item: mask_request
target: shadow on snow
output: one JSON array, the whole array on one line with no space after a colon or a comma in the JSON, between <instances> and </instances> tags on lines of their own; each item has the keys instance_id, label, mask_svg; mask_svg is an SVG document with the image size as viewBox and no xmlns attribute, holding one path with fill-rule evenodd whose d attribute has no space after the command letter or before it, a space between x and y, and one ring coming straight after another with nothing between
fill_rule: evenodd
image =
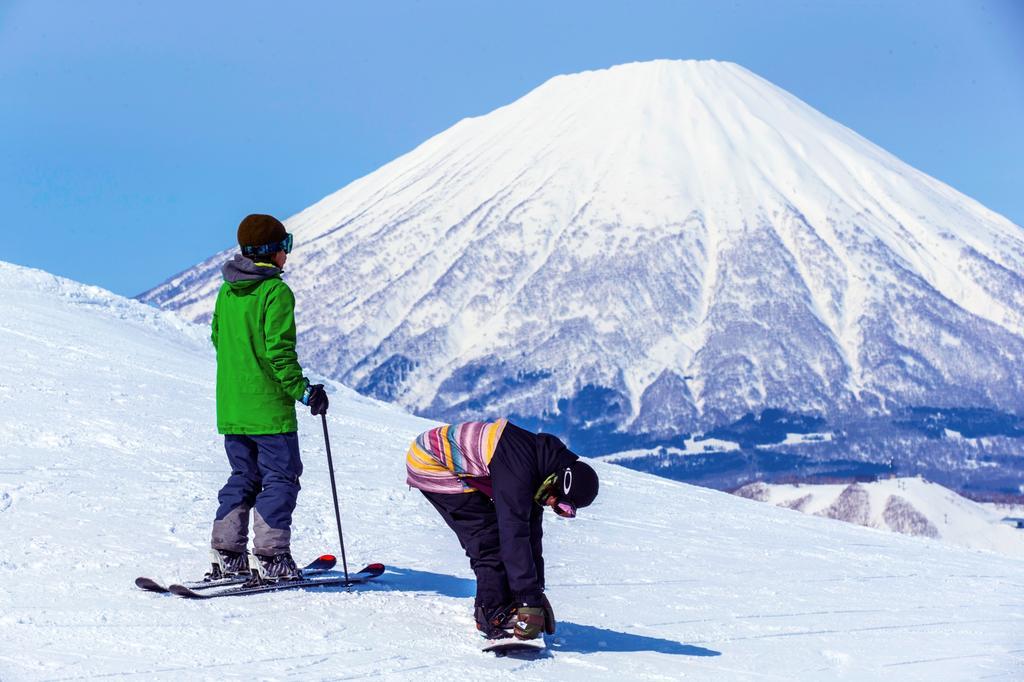
<instances>
[{"instance_id":1,"label":"shadow on snow","mask_svg":"<svg viewBox=\"0 0 1024 682\"><path fill-rule=\"evenodd\" d=\"M561 652L591 653L604 652L619 652L626 653L647 651L666 654L692 656L720 656L721 652L665 639L623 632L565 621L559 621L556 635L549 640L549 645L553 650Z\"/></svg>"},{"instance_id":2,"label":"shadow on snow","mask_svg":"<svg viewBox=\"0 0 1024 682\"><path fill-rule=\"evenodd\" d=\"M616 652L628 653L648 651L663 654L693 656L720 656L721 652L665 639L623 632L565 621L559 621L556 636L549 639L549 645L554 651L579 653ZM387 571L376 584L390 590L403 591L433 592L441 595L456 598L469 598L475 595L475 580L409 568L389 566Z\"/></svg>"},{"instance_id":3,"label":"shadow on snow","mask_svg":"<svg viewBox=\"0 0 1024 682\"><path fill-rule=\"evenodd\" d=\"M433 592L443 596L458 598L475 597L476 585L475 580L444 574L401 567L388 566L386 572L376 583L397 591L410 591Z\"/></svg>"}]
</instances>

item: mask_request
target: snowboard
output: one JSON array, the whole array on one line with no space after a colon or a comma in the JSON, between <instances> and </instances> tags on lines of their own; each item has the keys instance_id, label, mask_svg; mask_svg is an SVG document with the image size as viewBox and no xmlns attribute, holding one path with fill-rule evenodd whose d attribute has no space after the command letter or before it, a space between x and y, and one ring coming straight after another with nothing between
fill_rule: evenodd
<instances>
[{"instance_id":1,"label":"snowboard","mask_svg":"<svg viewBox=\"0 0 1024 682\"><path fill-rule=\"evenodd\" d=\"M488 645L483 647L482 652L493 654L497 657L504 657L528 660L532 660L551 656L551 652L548 648L543 636L530 640L522 640L511 637L498 640L488 640Z\"/></svg>"}]
</instances>

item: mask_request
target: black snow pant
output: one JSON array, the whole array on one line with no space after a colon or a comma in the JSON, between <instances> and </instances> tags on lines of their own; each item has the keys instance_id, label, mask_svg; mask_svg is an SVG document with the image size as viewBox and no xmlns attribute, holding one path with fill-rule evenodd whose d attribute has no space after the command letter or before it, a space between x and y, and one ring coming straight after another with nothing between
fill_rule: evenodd
<instances>
[{"instance_id":1,"label":"black snow pant","mask_svg":"<svg viewBox=\"0 0 1024 682\"><path fill-rule=\"evenodd\" d=\"M242 552L247 550L249 511L255 508L253 553L268 556L290 551L290 528L300 486L299 481L302 471L297 434L293 433L262 435L225 435L225 450L233 472L218 495L219 505L213 527L211 544L214 549Z\"/></svg>"},{"instance_id":2,"label":"black snow pant","mask_svg":"<svg viewBox=\"0 0 1024 682\"><path fill-rule=\"evenodd\" d=\"M489 610L508 604L512 600L505 569L501 559L497 517L494 504L487 496L480 492L449 494L422 491L424 495L441 515L447 524L456 534L469 559L477 580L476 606L481 606Z\"/></svg>"}]
</instances>

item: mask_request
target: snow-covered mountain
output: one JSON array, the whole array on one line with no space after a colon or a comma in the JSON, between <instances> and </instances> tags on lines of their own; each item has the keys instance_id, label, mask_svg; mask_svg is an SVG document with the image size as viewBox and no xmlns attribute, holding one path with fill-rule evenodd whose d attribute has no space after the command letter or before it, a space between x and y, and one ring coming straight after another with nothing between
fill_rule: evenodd
<instances>
[{"instance_id":1,"label":"snow-covered mountain","mask_svg":"<svg viewBox=\"0 0 1024 682\"><path fill-rule=\"evenodd\" d=\"M992 505L983 505L965 498L941 486L916 478L895 478L873 482L836 485L790 485L751 483L735 491L735 495L811 514L908 535L933 538L970 548L996 551L1024 559L1024 532L1000 522L1007 514Z\"/></svg>"},{"instance_id":2,"label":"snow-covered mountain","mask_svg":"<svg viewBox=\"0 0 1024 682\"><path fill-rule=\"evenodd\" d=\"M286 275L299 300L300 344L315 366L362 392L443 420L511 413L588 444L582 434L618 431L662 437L714 427L769 406L808 415L871 414L909 406L992 408L1022 415L1024 398L1024 232L1003 217L910 166L767 81L734 63L656 60L554 78L512 104L458 124L286 221L297 240ZM143 295L141 299L202 322L210 316L226 250ZM628 440L606 446L604 452L631 446ZM234 226L224 225L226 245Z\"/></svg>"},{"instance_id":3,"label":"snow-covered mountain","mask_svg":"<svg viewBox=\"0 0 1024 682\"><path fill-rule=\"evenodd\" d=\"M204 329L101 290L0 262L0 606L0 679L7 681L130 677L149 680L423 679L506 680L629 680L1013 679L1021 673L1024 612L1020 560L844 524L595 462L603 483L597 503L572 521L549 517L545 523L546 588L560 619L551 658L529 663L483 656L471 621L473 578L456 539L421 495L404 487L404 452L409 440L430 423L336 386L329 420L349 562L384 561L390 568L379 582L351 592L330 589L198 602L141 592L131 582L143 572L164 581L193 577L204 568L216 493L228 471L213 419L214 361ZM334 518L319 420L300 416L300 437L305 469L295 522L294 549L300 558L336 549Z\"/></svg>"}]
</instances>

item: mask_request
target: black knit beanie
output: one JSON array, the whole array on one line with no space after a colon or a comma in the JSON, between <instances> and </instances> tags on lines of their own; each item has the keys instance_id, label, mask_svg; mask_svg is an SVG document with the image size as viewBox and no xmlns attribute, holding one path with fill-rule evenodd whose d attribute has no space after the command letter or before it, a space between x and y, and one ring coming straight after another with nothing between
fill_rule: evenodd
<instances>
[{"instance_id":1,"label":"black knit beanie","mask_svg":"<svg viewBox=\"0 0 1024 682\"><path fill-rule=\"evenodd\" d=\"M287 237L287 232L283 224L273 216L262 214L252 214L245 217L238 226L237 236L239 247L252 246L256 247L281 242Z\"/></svg>"}]
</instances>

